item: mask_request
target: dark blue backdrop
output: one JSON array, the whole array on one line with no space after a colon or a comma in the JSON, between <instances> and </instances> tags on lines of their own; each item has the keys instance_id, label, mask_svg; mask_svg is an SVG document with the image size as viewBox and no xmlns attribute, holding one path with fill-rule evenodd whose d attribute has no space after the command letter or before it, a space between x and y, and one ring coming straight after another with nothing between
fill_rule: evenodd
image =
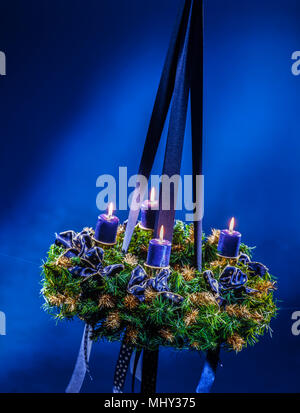
<instances>
[{"instance_id":1,"label":"dark blue backdrop","mask_svg":"<svg viewBox=\"0 0 300 413\"><path fill-rule=\"evenodd\" d=\"M128 166L129 175L136 173L165 54L180 0L123 0L15 1L2 0L0 7L0 49L7 55L7 77L0 76L1 157L0 308L7 315L7 336L0 336L0 392L62 392L67 384L77 353L83 327L80 322L55 324L41 309L40 284L40 265L55 231L93 226L98 213L95 202L97 191L95 184L97 176L104 173L117 174L119 166ZM299 337L291 335L291 312L299 308L299 200L299 107L300 79L291 74L291 53L300 48L300 3L296 0L211 0L205 2L205 137L204 160L205 182L205 232L212 227L224 227L229 217L237 216L239 229L249 244L257 246L256 257L266 263L278 279L282 311L273 323L273 339L266 337L257 345L238 354L222 354L223 367L219 370L214 392L299 392ZM194 391L202 362L197 354L161 350L157 391ZM113 368L120 345L102 343L94 346L91 363L94 382L85 382L84 391L98 392L111 391ZM190 144L187 138L182 173L190 173ZM154 170L160 172L162 157L161 153ZM122 219L127 218L124 212L119 214Z\"/></svg>"}]
</instances>

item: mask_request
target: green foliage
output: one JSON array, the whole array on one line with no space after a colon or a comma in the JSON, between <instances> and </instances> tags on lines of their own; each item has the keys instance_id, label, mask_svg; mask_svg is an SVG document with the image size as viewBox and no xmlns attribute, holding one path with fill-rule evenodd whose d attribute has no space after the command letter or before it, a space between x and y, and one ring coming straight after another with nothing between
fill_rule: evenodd
<instances>
[{"instance_id":1,"label":"green foliage","mask_svg":"<svg viewBox=\"0 0 300 413\"><path fill-rule=\"evenodd\" d=\"M121 250L124 232L120 232L115 246L105 248L104 265L123 263L125 269L115 277L105 278L97 276L84 279L74 276L68 271L68 267L80 264L80 258L74 258L67 263L60 259L65 249L51 244L46 261L43 265L42 293L45 299L44 309L59 320L70 319L76 316L93 326L93 340L106 339L110 341L120 340L124 336L138 348L154 349L158 346L171 346L177 349L191 349L204 350L216 348L218 344L223 344L229 349L240 350L248 344L255 344L260 336L270 329L270 321L276 314L277 309L273 297L273 279L268 272L263 279L249 274L246 265L234 263L248 276L247 286L258 290L258 293L237 295L233 290L224 295L229 305L225 308L220 308L200 272L194 269L193 242L193 227L177 220L174 229L172 252L170 263L171 274L169 280L170 291L182 296L184 300L179 306L163 299L161 295L152 291L142 304L127 292L127 285L134 267L145 262L149 240L152 238L152 232L143 230L138 225L134 232L128 253L125 257ZM210 269L217 280L228 261L217 256L217 239L206 239L203 234L203 270ZM242 243L240 251L251 255L252 249ZM154 270L146 269L150 277L156 274Z\"/></svg>"}]
</instances>

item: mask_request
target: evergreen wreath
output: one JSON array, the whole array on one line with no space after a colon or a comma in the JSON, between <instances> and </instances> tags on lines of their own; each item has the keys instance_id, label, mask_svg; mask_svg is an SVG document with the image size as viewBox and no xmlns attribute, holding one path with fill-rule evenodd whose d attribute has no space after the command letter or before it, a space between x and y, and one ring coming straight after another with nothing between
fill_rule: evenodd
<instances>
[{"instance_id":1,"label":"evergreen wreath","mask_svg":"<svg viewBox=\"0 0 300 413\"><path fill-rule=\"evenodd\" d=\"M154 350L161 346L173 347L177 349L214 350L220 345L236 352L257 342L259 337L266 332L271 332L270 322L277 312L276 303L273 297L275 286L274 278L263 264L251 262L252 248L241 243L239 259L228 259L220 257L217 253L217 247L220 231L215 230L206 238L203 234L202 254L204 271L200 272L193 267L194 259L194 242L193 225L186 224L181 221L175 221L172 248L169 269L159 270L144 267L147 254L147 247L152 236L152 231L145 231L137 224L127 254L122 253L125 224L119 226L116 245L110 247L97 245L92 228L85 228L81 233L69 232L60 234L54 244L50 246L47 259L43 266L42 294L45 300L44 309L58 320L79 318L92 327L91 339L95 341L102 339L114 341L123 339L138 349ZM67 248L61 241L61 234L65 237L73 237L73 248ZM84 239L89 246L83 250L79 239Z\"/></svg>"}]
</instances>

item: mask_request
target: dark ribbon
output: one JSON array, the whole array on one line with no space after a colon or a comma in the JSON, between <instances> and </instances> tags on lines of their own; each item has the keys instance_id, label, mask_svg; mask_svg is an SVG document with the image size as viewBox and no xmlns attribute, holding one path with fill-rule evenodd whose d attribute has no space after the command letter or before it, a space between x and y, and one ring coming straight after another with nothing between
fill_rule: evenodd
<instances>
[{"instance_id":1,"label":"dark ribbon","mask_svg":"<svg viewBox=\"0 0 300 413\"><path fill-rule=\"evenodd\" d=\"M135 380L137 373L137 371L140 359L141 354L141 350L136 350L134 353L133 358L132 375L132 393L136 392L135 391ZM141 378L140 376L140 380L141 382Z\"/></svg>"},{"instance_id":2,"label":"dark ribbon","mask_svg":"<svg viewBox=\"0 0 300 413\"><path fill-rule=\"evenodd\" d=\"M170 111L170 119L166 146L162 177L162 183L160 187L159 210L156 219L154 234L158 239L160 227L164 226L166 239L172 242L174 223L176 202L177 198L177 185L171 185L170 190L170 206L167 210L163 209L163 186L165 178L175 176L180 174L183 144L186 124L186 118L189 94L190 82L190 41L192 13L194 0L189 10L185 35L182 40L182 44L179 56L174 88L172 105Z\"/></svg>"},{"instance_id":3,"label":"dark ribbon","mask_svg":"<svg viewBox=\"0 0 300 413\"><path fill-rule=\"evenodd\" d=\"M168 280L170 273L168 269L164 269L159 272L154 278L149 279L144 269L139 265L132 271L132 273L127 287L127 291L135 296L141 302L145 301L145 292L147 288L150 288L157 292L159 292L162 297L169 300L176 304L182 303L183 299L180 295L170 292L168 284Z\"/></svg>"},{"instance_id":4,"label":"dark ribbon","mask_svg":"<svg viewBox=\"0 0 300 413\"><path fill-rule=\"evenodd\" d=\"M239 289L243 288L248 280L248 278L246 274L245 274L239 269L235 267L231 266L227 266L223 271L220 277L219 282L219 287L221 291L226 291L234 289Z\"/></svg>"},{"instance_id":5,"label":"dark ribbon","mask_svg":"<svg viewBox=\"0 0 300 413\"><path fill-rule=\"evenodd\" d=\"M182 40L186 31L188 18L191 5L191 1L187 0L180 9L176 24L172 34L169 47L162 72L158 89L150 121L140 164L138 174L144 176L148 181L152 169L166 119L173 93L177 71L179 55L182 48ZM133 209L131 207L128 219L122 249L127 252L139 214L139 208ZM137 184L135 191L140 195L140 200L143 199L148 186Z\"/></svg>"},{"instance_id":6,"label":"dark ribbon","mask_svg":"<svg viewBox=\"0 0 300 413\"><path fill-rule=\"evenodd\" d=\"M124 266L120 264L116 264L103 267L102 262L104 254L103 249L97 246L93 246L92 231L88 229L85 229L78 233L71 231L67 231L56 234L56 244L66 249L66 252L61 255L69 259L77 257L80 258L80 263L69 268L68 269L72 275L80 277L87 277L99 275L102 277L106 277L115 275L124 269Z\"/></svg>"},{"instance_id":7,"label":"dark ribbon","mask_svg":"<svg viewBox=\"0 0 300 413\"><path fill-rule=\"evenodd\" d=\"M216 371L219 363L220 347L219 345L216 350L208 350L207 353L202 372L196 389L196 393L209 393L215 380L216 375Z\"/></svg>"},{"instance_id":8,"label":"dark ribbon","mask_svg":"<svg viewBox=\"0 0 300 413\"><path fill-rule=\"evenodd\" d=\"M193 4L192 24L191 47L191 80L190 91L191 113L192 154L193 198L193 202L197 202L196 194L198 189L196 177L203 175L203 94L203 1L197 0ZM194 220L194 243L195 265L200 272L202 268L202 215ZM199 201L203 203L203 196L201 196ZM203 205L202 203L201 214L203 211Z\"/></svg>"},{"instance_id":9,"label":"dark ribbon","mask_svg":"<svg viewBox=\"0 0 300 413\"><path fill-rule=\"evenodd\" d=\"M250 258L247 254L241 253L243 254L240 254L238 261L243 264L247 266L251 276L255 276L264 277L268 270L268 269L264 264L257 262L252 262Z\"/></svg>"},{"instance_id":10,"label":"dark ribbon","mask_svg":"<svg viewBox=\"0 0 300 413\"><path fill-rule=\"evenodd\" d=\"M225 305L226 304L226 300L220 295L220 290L219 283L214 277L212 271L208 270L206 271L204 271L203 275L204 279L210 288L212 293L214 294L216 300L220 307Z\"/></svg>"},{"instance_id":11,"label":"dark ribbon","mask_svg":"<svg viewBox=\"0 0 300 413\"><path fill-rule=\"evenodd\" d=\"M144 349L143 352L142 376L141 387L141 393L146 394L154 394L156 391L156 385L157 375L158 361L159 349L153 350Z\"/></svg>"},{"instance_id":12,"label":"dark ribbon","mask_svg":"<svg viewBox=\"0 0 300 413\"><path fill-rule=\"evenodd\" d=\"M203 273L203 277L210 288L220 306L226 305L226 300L222 296L222 292L226 292L232 290L243 291L248 294L257 291L246 286L248 279L247 275L240 270L239 268L231 266L227 266L223 271L220 276L219 281L214 278L212 271L208 270Z\"/></svg>"},{"instance_id":13,"label":"dark ribbon","mask_svg":"<svg viewBox=\"0 0 300 413\"><path fill-rule=\"evenodd\" d=\"M195 203L196 185L196 175L202 175L202 146L203 78L203 25L202 10L203 4L202 0L186 0L180 12L178 21L171 39L156 98L150 122L143 153L138 173L149 179L171 100L173 96L163 170L163 174L170 176L179 174L180 170L188 100L190 88L191 90L192 141L193 165L193 198ZM156 217L155 236L157 236L161 225L165 227L165 238L172 241L175 211L175 204L177 187L171 187L170 202L170 210L166 211L162 209L162 185L160 189L159 212ZM196 266L201 272L202 251L201 247L202 241L202 220L197 218L194 223L195 241L194 245ZM123 245L123 252L127 251L139 215L139 208L131 208L125 233ZM144 292L148 282L140 270L134 282L132 279L129 288L139 300L144 301ZM143 198L148 187L144 184L137 184L135 191ZM208 383L214 380L205 367L201 377ZM146 368L143 368L144 373L142 382L148 382ZM163 294L173 294L163 290ZM209 364L209 352L206 359ZM144 352L143 359L147 357ZM147 366L146 360L143 365ZM207 385L207 390L211 387Z\"/></svg>"},{"instance_id":14,"label":"dark ribbon","mask_svg":"<svg viewBox=\"0 0 300 413\"><path fill-rule=\"evenodd\" d=\"M134 347L128 344L123 340L121 346L117 362L115 369L114 380L113 393L123 393L126 379L127 372L130 362L131 357L134 349Z\"/></svg>"}]
</instances>

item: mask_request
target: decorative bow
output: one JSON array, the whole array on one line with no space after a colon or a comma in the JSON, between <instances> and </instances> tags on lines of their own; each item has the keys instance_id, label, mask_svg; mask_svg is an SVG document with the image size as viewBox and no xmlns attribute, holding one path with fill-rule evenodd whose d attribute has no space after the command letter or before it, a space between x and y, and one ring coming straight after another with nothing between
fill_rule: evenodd
<instances>
[{"instance_id":1,"label":"decorative bow","mask_svg":"<svg viewBox=\"0 0 300 413\"><path fill-rule=\"evenodd\" d=\"M236 290L243 291L248 294L257 291L250 288L245 285L248 280L247 275L243 273L240 269L232 266L227 266L223 271L218 282L214 277L212 271L208 270L203 273L204 278L205 280L216 297L216 299L220 306L226 305L226 301L221 295L222 292L226 292L232 290Z\"/></svg>"},{"instance_id":2,"label":"decorative bow","mask_svg":"<svg viewBox=\"0 0 300 413\"><path fill-rule=\"evenodd\" d=\"M113 276L125 268L120 264L110 265L103 268L102 262L104 254L103 249L97 246L93 246L92 235L93 233L91 229L85 229L78 233L71 231L67 231L56 234L56 245L62 246L67 251L61 255L69 259L76 257L80 258L80 263L68 269L74 276L86 277L99 274L102 277L109 276Z\"/></svg>"},{"instance_id":3,"label":"decorative bow","mask_svg":"<svg viewBox=\"0 0 300 413\"><path fill-rule=\"evenodd\" d=\"M145 291L147 288L151 288L155 291L159 292L163 298L168 299L174 303L179 304L183 301L183 297L177 294L170 292L168 284L170 273L168 269L164 269L160 271L156 277L148 279L145 270L139 265L132 271L130 280L128 284L127 291L135 296L139 301L144 302L145 300Z\"/></svg>"},{"instance_id":4,"label":"decorative bow","mask_svg":"<svg viewBox=\"0 0 300 413\"><path fill-rule=\"evenodd\" d=\"M215 296L216 300L220 307L224 305L225 305L226 301L220 294L220 288L219 283L214 277L212 271L208 270L206 271L204 271L203 276L206 282L209 286L212 292Z\"/></svg>"},{"instance_id":5,"label":"decorative bow","mask_svg":"<svg viewBox=\"0 0 300 413\"><path fill-rule=\"evenodd\" d=\"M264 276L268 270L268 268L264 265L262 263L256 262L251 262L250 258L247 254L241 253L238 259L238 262L243 264L247 266L251 276L255 276L264 277Z\"/></svg>"},{"instance_id":6,"label":"decorative bow","mask_svg":"<svg viewBox=\"0 0 300 413\"><path fill-rule=\"evenodd\" d=\"M244 286L248 279L247 275L245 274L239 269L235 267L231 266L227 266L223 271L219 279L219 285L221 290L223 291L227 291L233 289L239 289Z\"/></svg>"}]
</instances>

